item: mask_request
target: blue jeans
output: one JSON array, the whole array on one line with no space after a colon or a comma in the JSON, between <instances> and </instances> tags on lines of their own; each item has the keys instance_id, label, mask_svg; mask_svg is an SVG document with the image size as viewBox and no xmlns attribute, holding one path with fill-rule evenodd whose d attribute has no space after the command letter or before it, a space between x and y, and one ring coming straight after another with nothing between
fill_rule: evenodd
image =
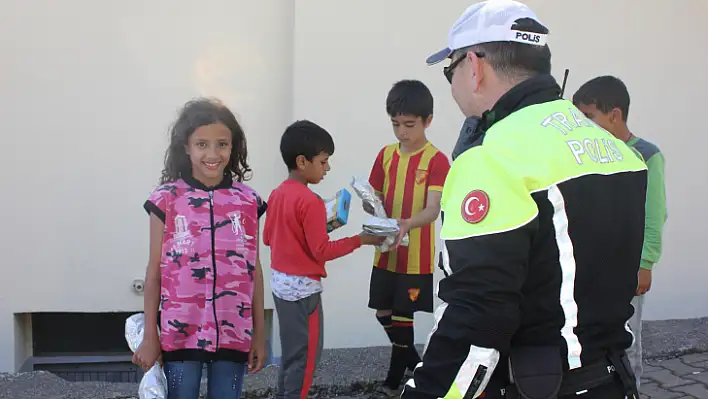
<instances>
[{"instance_id":1,"label":"blue jeans","mask_svg":"<svg viewBox=\"0 0 708 399\"><path fill-rule=\"evenodd\" d=\"M207 362L207 399L240 399L247 364L228 361ZM204 363L197 361L179 361L177 362L165 362L164 367L168 385L167 399L199 399L200 385Z\"/></svg>"}]
</instances>

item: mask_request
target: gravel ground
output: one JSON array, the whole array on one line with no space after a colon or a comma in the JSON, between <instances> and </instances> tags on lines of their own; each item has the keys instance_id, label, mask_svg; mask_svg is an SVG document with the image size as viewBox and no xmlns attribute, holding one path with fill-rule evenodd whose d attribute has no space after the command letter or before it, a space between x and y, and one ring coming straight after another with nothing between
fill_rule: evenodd
<instances>
[{"instance_id":1,"label":"gravel ground","mask_svg":"<svg viewBox=\"0 0 708 399\"><path fill-rule=\"evenodd\" d=\"M369 391L383 376L388 365L389 348L383 347L325 350L315 381L312 394L322 398L340 396L355 396ZM136 398L137 384L125 384L85 382L68 382L47 372L34 372L17 374L0 374L0 399L101 399ZM708 318L697 319L644 322L644 353L647 359L667 359L690 353L708 352ZM246 377L244 395L248 398L260 398L272 395L277 375L277 366L271 366L260 373Z\"/></svg>"}]
</instances>

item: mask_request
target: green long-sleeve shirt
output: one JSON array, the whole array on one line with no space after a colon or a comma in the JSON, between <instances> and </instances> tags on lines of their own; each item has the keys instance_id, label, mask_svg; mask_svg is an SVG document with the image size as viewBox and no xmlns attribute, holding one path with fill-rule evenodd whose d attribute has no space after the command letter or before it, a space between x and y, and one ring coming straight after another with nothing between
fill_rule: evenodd
<instances>
[{"instance_id":1,"label":"green long-sleeve shirt","mask_svg":"<svg viewBox=\"0 0 708 399\"><path fill-rule=\"evenodd\" d=\"M662 251L662 238L663 228L667 218L666 195L665 189L664 174L665 158L657 146L641 138L634 138L626 144L632 147L639 156L643 159L647 166L648 172L647 192L645 214L645 234L640 267L646 269L651 270L654 264L659 261Z\"/></svg>"}]
</instances>

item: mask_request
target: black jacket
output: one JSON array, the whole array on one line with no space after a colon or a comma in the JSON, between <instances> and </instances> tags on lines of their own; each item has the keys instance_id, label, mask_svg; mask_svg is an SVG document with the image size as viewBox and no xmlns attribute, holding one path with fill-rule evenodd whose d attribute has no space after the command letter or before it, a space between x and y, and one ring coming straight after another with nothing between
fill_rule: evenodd
<instances>
[{"instance_id":1,"label":"black jacket","mask_svg":"<svg viewBox=\"0 0 708 399\"><path fill-rule=\"evenodd\" d=\"M602 359L608 350L629 348L633 337L625 325L633 312L630 303L635 290L643 240L646 170L627 173L582 175L552 186L565 202L563 214L567 219L567 231L574 271L572 276L563 276L561 270L562 255L556 229L558 221L548 189L530 194L538 210L537 216L527 224L509 231L445 241L450 274L440 282L438 295L447 306L430 339L421 366L414 372L414 382L405 387L403 398L445 397L471 347L496 349L502 356L495 370L495 378L505 378L508 371L507 357L510 347L558 345L566 370L579 366L568 364L568 345L579 351L583 365ZM487 130L512 113L529 106L559 100L560 89L551 76L537 76L519 84L502 97L491 110L485 112L468 141L472 147L483 145ZM573 292L571 296L577 306L573 336L578 342L570 345L560 332L569 328L561 301L561 280L572 281ZM485 172L470 170L470 180L477 173Z\"/></svg>"}]
</instances>

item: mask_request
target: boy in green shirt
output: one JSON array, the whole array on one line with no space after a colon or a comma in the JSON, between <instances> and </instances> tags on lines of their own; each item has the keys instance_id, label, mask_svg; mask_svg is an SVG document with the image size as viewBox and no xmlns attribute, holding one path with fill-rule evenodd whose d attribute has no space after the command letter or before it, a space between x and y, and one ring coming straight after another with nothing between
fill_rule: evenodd
<instances>
[{"instance_id":1,"label":"boy in green shirt","mask_svg":"<svg viewBox=\"0 0 708 399\"><path fill-rule=\"evenodd\" d=\"M627 125L627 121L630 99L626 86L620 79L610 76L602 76L590 80L580 87L573 97L573 103L589 118L616 137L631 147L634 151L647 164L648 174L645 216L645 233L640 266L638 274L638 284L636 296L632 302L636 312L628 322L636 341L627 353L635 373L638 388L642 372L642 356L641 333L644 296L650 289L652 281L652 266L659 261L662 250L662 233L664 224L667 218L666 199L664 179L664 156L656 145L633 135Z\"/></svg>"}]
</instances>

